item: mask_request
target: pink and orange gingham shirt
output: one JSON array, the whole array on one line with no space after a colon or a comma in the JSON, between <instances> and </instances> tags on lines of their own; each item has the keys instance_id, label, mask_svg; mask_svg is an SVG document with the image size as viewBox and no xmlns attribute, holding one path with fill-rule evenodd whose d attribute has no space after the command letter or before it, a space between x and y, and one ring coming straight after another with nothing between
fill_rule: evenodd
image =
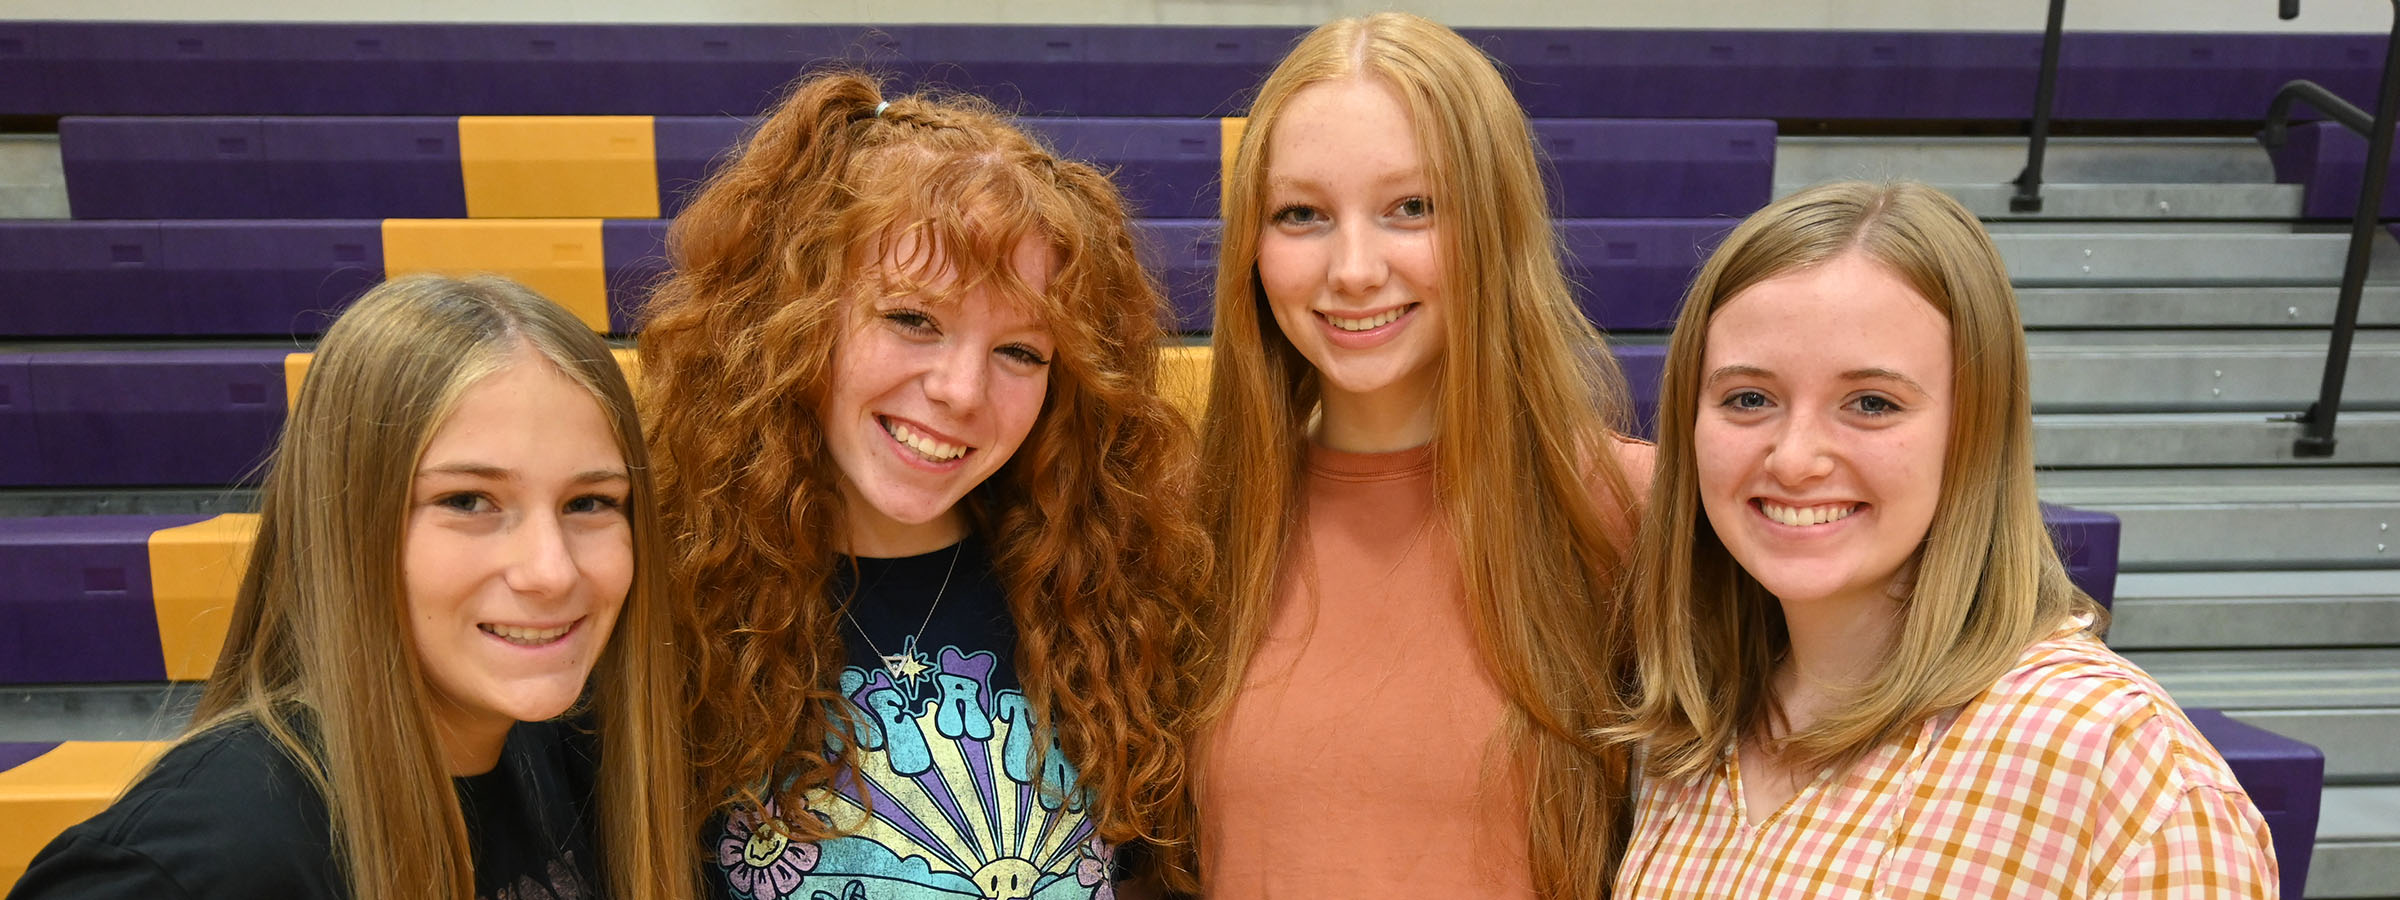
<instances>
[{"instance_id":1,"label":"pink and orange gingham shirt","mask_svg":"<svg viewBox=\"0 0 2400 900\"><path fill-rule=\"evenodd\" d=\"M1804 786L1785 806L1756 824L1746 820L1736 755L1699 780L1645 783L1632 840L1616 882L1617 899L1763 897L2008 897L2271 898L2277 895L2277 867L2264 821L2222 760L2149 675L2078 631L2033 644L2018 664L1975 701Z\"/></svg>"}]
</instances>

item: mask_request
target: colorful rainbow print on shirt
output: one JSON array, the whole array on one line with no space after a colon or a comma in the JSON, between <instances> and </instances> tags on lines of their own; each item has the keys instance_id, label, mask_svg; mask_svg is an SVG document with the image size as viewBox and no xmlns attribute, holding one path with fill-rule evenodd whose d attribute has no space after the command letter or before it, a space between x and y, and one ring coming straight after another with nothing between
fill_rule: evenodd
<instances>
[{"instance_id":1,"label":"colorful rainbow print on shirt","mask_svg":"<svg viewBox=\"0 0 2400 900\"><path fill-rule=\"evenodd\" d=\"M718 840L716 861L736 898L755 900L1112 900L1113 848L1095 836L1074 771L1052 740L1036 758L1030 708L1020 691L990 689L995 655L943 647L937 663L918 651L911 640L894 663L895 672L850 668L843 674L842 691L865 716L853 738L859 749L860 775L811 798L809 812L839 826L847 836L813 843L793 843L782 835L776 807L731 816Z\"/></svg>"}]
</instances>

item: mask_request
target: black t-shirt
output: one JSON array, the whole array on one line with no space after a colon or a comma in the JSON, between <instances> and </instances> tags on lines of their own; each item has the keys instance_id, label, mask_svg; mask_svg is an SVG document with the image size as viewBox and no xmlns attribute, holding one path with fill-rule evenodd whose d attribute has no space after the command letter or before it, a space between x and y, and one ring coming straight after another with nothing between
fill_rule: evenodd
<instances>
[{"instance_id":1,"label":"black t-shirt","mask_svg":"<svg viewBox=\"0 0 2400 900\"><path fill-rule=\"evenodd\" d=\"M98 898L347 898L348 886L335 862L328 812L322 797L263 727L244 721L193 738L170 750L153 770L107 810L63 832L39 853L8 896L12 900L56 900ZM601 893L588 816L593 755L588 741L559 723L521 723L511 731L498 766L487 774L453 779L472 846L476 890L479 900L597 900Z\"/></svg>"},{"instance_id":2,"label":"black t-shirt","mask_svg":"<svg viewBox=\"0 0 2400 900\"><path fill-rule=\"evenodd\" d=\"M972 537L956 546L909 558L857 558L854 577L846 559L833 589L837 598L855 593L851 620L841 624L850 661L839 686L863 722L854 735L861 770L796 813L828 819L851 834L817 843L788 842L763 821L793 815L779 810L745 811L714 823L707 832L711 894L743 900L951 900L964 897L1088 900L1113 896L1115 848L1097 838L1072 767L1053 743L1034 754L1035 729L1013 665L1015 626L985 546Z\"/></svg>"}]
</instances>

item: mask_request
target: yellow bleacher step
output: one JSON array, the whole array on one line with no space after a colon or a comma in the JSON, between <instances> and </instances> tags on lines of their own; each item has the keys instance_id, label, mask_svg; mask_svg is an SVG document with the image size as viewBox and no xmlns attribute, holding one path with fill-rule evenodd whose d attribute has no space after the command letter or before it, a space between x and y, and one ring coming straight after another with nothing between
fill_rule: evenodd
<instances>
[{"instance_id":1,"label":"yellow bleacher step","mask_svg":"<svg viewBox=\"0 0 2400 900\"><path fill-rule=\"evenodd\" d=\"M59 833L108 807L170 744L163 742L115 742L69 741L0 774L0 892L4 892L23 876L33 856Z\"/></svg>"}]
</instances>

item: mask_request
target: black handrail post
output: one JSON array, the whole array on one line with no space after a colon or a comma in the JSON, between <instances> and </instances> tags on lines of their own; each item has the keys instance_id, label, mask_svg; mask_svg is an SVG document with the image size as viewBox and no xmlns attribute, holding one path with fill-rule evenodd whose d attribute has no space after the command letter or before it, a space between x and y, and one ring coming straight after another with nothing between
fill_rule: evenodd
<instances>
[{"instance_id":1,"label":"black handrail post","mask_svg":"<svg viewBox=\"0 0 2400 900\"><path fill-rule=\"evenodd\" d=\"M2042 173L2057 79L2065 0L2051 0L2048 13L2026 166L2015 180L2016 190L2010 201L2010 212L2015 213L2040 213L2044 207L2041 193Z\"/></svg>"},{"instance_id":2,"label":"black handrail post","mask_svg":"<svg viewBox=\"0 0 2400 900\"><path fill-rule=\"evenodd\" d=\"M2400 123L2400 0L2394 0L2395 12L2371 131L2360 199L2353 218L2351 235L2319 397L2302 417L2303 433L2292 446L2295 457L2320 458L2335 455L2334 430L2365 282L2370 264L2374 231L2378 226L2392 150L2395 125Z\"/></svg>"}]
</instances>

